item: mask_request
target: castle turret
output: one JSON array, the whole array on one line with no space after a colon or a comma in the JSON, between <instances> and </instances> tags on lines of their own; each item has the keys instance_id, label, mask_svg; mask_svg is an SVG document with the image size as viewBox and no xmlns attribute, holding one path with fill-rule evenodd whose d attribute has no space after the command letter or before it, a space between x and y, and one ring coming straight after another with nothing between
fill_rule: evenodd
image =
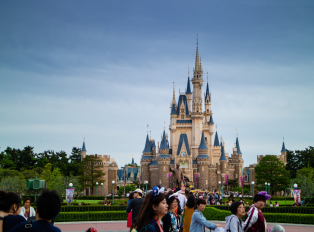
<instances>
[{"instance_id":1,"label":"castle turret","mask_svg":"<svg viewBox=\"0 0 314 232\"><path fill-rule=\"evenodd\" d=\"M87 150L86 151L85 142L85 138L84 138L82 147L81 152L81 161L85 158Z\"/></svg>"},{"instance_id":2,"label":"castle turret","mask_svg":"<svg viewBox=\"0 0 314 232\"><path fill-rule=\"evenodd\" d=\"M190 79L188 74L187 88L186 93L186 95L188 106L189 111L192 112L192 94L190 84Z\"/></svg>"},{"instance_id":3,"label":"castle turret","mask_svg":"<svg viewBox=\"0 0 314 232\"><path fill-rule=\"evenodd\" d=\"M149 165L151 162L153 158L152 155L152 149L151 144L149 140L148 133L147 135L145 145L143 152L143 154L141 160L141 166L142 180L144 184L146 180L147 181L150 181L150 178Z\"/></svg>"},{"instance_id":4,"label":"castle turret","mask_svg":"<svg viewBox=\"0 0 314 232\"><path fill-rule=\"evenodd\" d=\"M205 109L204 114L205 118L205 122L208 122L210 120L211 112L211 102L209 89L208 80L208 75L207 77L207 82L206 91L204 99L205 103Z\"/></svg>"},{"instance_id":5,"label":"castle turret","mask_svg":"<svg viewBox=\"0 0 314 232\"><path fill-rule=\"evenodd\" d=\"M204 119L202 108L202 93L203 77L202 79L203 71L199 61L198 46L198 41L197 39L196 57L195 62L194 75L192 80L193 88L192 108L192 112L191 116L192 120L192 150L193 158L196 158L198 153L198 147L200 143L200 134L202 133L203 129L203 117Z\"/></svg>"},{"instance_id":6,"label":"castle turret","mask_svg":"<svg viewBox=\"0 0 314 232\"><path fill-rule=\"evenodd\" d=\"M170 167L171 158L169 155L169 147L168 147L166 135L165 130L164 130L163 134L162 139L159 150L160 155L158 157L158 165L159 169L158 171L159 179L157 183L162 182L160 183L164 183L164 187L167 188L169 188L169 184L168 175Z\"/></svg>"},{"instance_id":7,"label":"castle turret","mask_svg":"<svg viewBox=\"0 0 314 232\"><path fill-rule=\"evenodd\" d=\"M281 152L282 160L284 163L285 165L287 162L286 150L284 141L283 140Z\"/></svg>"},{"instance_id":8,"label":"castle turret","mask_svg":"<svg viewBox=\"0 0 314 232\"><path fill-rule=\"evenodd\" d=\"M198 153L199 153L196 159L197 161L199 175L197 183L199 189L204 189L204 190L208 188L208 166L210 161L209 158L211 158L207 155L208 151L208 148L206 144L205 139L204 132L202 132L201 142L198 148Z\"/></svg>"},{"instance_id":9,"label":"castle turret","mask_svg":"<svg viewBox=\"0 0 314 232\"><path fill-rule=\"evenodd\" d=\"M219 160L220 164L221 176L221 180L219 181L223 182L224 180L224 175L227 174L228 167L226 166L228 166L227 159L225 155L224 144L221 138L221 145L220 143L221 149L221 156Z\"/></svg>"},{"instance_id":10,"label":"castle turret","mask_svg":"<svg viewBox=\"0 0 314 232\"><path fill-rule=\"evenodd\" d=\"M175 139L176 123L177 111L177 107L175 97L175 87L173 84L173 97L171 109L170 124L169 128L170 132L170 146L171 148L174 143Z\"/></svg>"},{"instance_id":11,"label":"castle turret","mask_svg":"<svg viewBox=\"0 0 314 232\"><path fill-rule=\"evenodd\" d=\"M212 156L209 158L211 158L211 162L212 164L216 164L220 162L219 161L221 154L221 148L219 143L219 139L217 129L217 125L216 128L215 136L214 140L214 144L212 148Z\"/></svg>"}]
</instances>

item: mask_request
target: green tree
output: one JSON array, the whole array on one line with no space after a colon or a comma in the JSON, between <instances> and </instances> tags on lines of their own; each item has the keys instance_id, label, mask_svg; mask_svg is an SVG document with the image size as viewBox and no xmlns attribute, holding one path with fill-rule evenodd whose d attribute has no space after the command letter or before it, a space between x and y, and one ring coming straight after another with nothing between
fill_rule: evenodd
<instances>
[{"instance_id":1,"label":"green tree","mask_svg":"<svg viewBox=\"0 0 314 232\"><path fill-rule=\"evenodd\" d=\"M312 182L314 178L314 168L307 166L309 167L305 167L297 171L297 178L302 177L306 177L310 179Z\"/></svg>"},{"instance_id":2,"label":"green tree","mask_svg":"<svg viewBox=\"0 0 314 232\"><path fill-rule=\"evenodd\" d=\"M64 179L61 173L59 168L54 168L54 169L50 176L48 187L49 190L55 190L61 195L65 194L64 193Z\"/></svg>"},{"instance_id":3,"label":"green tree","mask_svg":"<svg viewBox=\"0 0 314 232\"><path fill-rule=\"evenodd\" d=\"M18 194L21 194L26 192L26 181L25 179L20 177L21 176L7 176L2 179L0 185L0 190L8 191L10 192L14 192Z\"/></svg>"},{"instance_id":4,"label":"green tree","mask_svg":"<svg viewBox=\"0 0 314 232\"><path fill-rule=\"evenodd\" d=\"M49 184L52 172L52 166L49 162L45 167L40 177L41 179L45 180L46 186L46 187L50 185Z\"/></svg>"},{"instance_id":5,"label":"green tree","mask_svg":"<svg viewBox=\"0 0 314 232\"><path fill-rule=\"evenodd\" d=\"M267 155L261 159L259 163L255 168L256 188L259 190L264 190L264 183L266 182L270 183L271 192L273 193L277 191L281 191L288 187L289 183L290 183L289 178L289 173L285 168L285 166L283 162L279 160L276 156L268 155Z\"/></svg>"},{"instance_id":6,"label":"green tree","mask_svg":"<svg viewBox=\"0 0 314 232\"><path fill-rule=\"evenodd\" d=\"M314 182L309 177L304 175L298 174L297 178L293 180L293 183L297 183L298 184L298 188L302 190L301 195L302 193L302 197L307 197L308 199L307 203L309 203L313 197L314 195Z\"/></svg>"},{"instance_id":7,"label":"green tree","mask_svg":"<svg viewBox=\"0 0 314 232\"><path fill-rule=\"evenodd\" d=\"M93 196L93 188L96 184L96 182L102 182L103 176L105 175L103 172L103 167L104 167L103 163L101 159L95 156L91 155L85 157L81 163L80 169L81 173L83 173L80 177L81 183L84 188L91 188L91 193ZM106 184L108 183L103 183Z\"/></svg>"},{"instance_id":8,"label":"green tree","mask_svg":"<svg viewBox=\"0 0 314 232\"><path fill-rule=\"evenodd\" d=\"M80 171L81 159L81 149L79 148L73 147L72 150L71 154L69 158L70 159L69 168L69 173L72 173L73 176L77 176L81 175Z\"/></svg>"},{"instance_id":9,"label":"green tree","mask_svg":"<svg viewBox=\"0 0 314 232\"><path fill-rule=\"evenodd\" d=\"M233 180L232 179L228 179L228 188L229 190L233 190L235 188L239 186L238 183L238 178Z\"/></svg>"},{"instance_id":10,"label":"green tree","mask_svg":"<svg viewBox=\"0 0 314 232\"><path fill-rule=\"evenodd\" d=\"M33 178L39 177L39 174L33 169L31 170L23 170L21 173L23 177L27 180Z\"/></svg>"}]
</instances>

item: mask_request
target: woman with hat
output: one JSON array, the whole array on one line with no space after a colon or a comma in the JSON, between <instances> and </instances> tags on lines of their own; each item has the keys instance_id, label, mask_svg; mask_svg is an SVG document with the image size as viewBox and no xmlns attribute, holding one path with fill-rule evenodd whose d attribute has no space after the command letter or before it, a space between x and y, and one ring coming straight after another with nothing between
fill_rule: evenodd
<instances>
[{"instance_id":1,"label":"woman with hat","mask_svg":"<svg viewBox=\"0 0 314 232\"><path fill-rule=\"evenodd\" d=\"M163 226L163 231L166 232L178 232L177 222L176 218L175 211L178 206L178 198L177 200L178 194L176 193L169 193L166 197L166 199L168 207L168 211L166 215L162 218Z\"/></svg>"}]
</instances>

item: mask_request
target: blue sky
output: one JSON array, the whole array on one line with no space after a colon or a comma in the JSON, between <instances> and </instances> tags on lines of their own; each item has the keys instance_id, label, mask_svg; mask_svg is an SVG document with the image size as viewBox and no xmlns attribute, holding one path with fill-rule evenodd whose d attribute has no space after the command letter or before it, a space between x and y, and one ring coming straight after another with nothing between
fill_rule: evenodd
<instances>
[{"instance_id":1,"label":"blue sky","mask_svg":"<svg viewBox=\"0 0 314 232\"><path fill-rule=\"evenodd\" d=\"M71 152L72 146L81 147L85 135L88 154L110 154L121 166L131 161L131 154L135 154L135 161L139 163L143 148L148 124L153 138L159 141L165 121L169 126L170 112L170 103L172 99L172 83L175 82L177 99L179 90L185 91L189 65L191 74L195 60L196 34L199 38L199 48L205 79L208 72L214 122L218 124L218 134L224 138L226 145L226 152L231 153L238 129L240 145L246 165L256 162L256 156L263 154L280 154L283 136L288 150L299 150L313 145L314 83L314 1L255 0L159 1L0 1L0 152L7 147L22 148L29 145L34 147L36 152L50 150Z\"/></svg>"}]
</instances>

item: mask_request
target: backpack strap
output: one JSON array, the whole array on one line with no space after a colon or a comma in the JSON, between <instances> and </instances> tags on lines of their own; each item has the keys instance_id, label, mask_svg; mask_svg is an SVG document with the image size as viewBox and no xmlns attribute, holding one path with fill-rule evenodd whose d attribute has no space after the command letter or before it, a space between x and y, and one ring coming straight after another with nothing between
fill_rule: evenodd
<instances>
[{"instance_id":1,"label":"backpack strap","mask_svg":"<svg viewBox=\"0 0 314 232\"><path fill-rule=\"evenodd\" d=\"M32 221L28 219L25 225L25 228L27 232L32 232Z\"/></svg>"}]
</instances>

